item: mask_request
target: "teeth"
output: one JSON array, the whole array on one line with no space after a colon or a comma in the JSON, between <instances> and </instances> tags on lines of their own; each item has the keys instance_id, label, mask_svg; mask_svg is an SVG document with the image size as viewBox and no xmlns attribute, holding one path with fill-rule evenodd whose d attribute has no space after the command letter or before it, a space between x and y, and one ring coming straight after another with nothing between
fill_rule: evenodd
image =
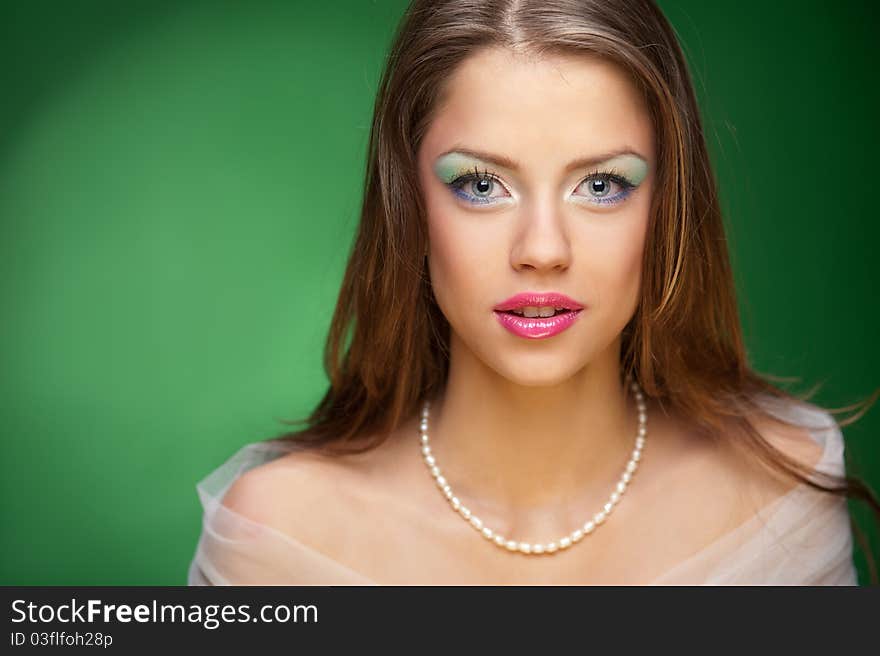
<instances>
[{"instance_id":1,"label":"teeth","mask_svg":"<svg viewBox=\"0 0 880 656\"><path fill-rule=\"evenodd\" d=\"M526 306L516 310L511 310L515 313L522 316L531 318L540 317L544 318L553 316L558 311L564 309L560 307L544 306L539 307L535 306Z\"/></svg>"}]
</instances>

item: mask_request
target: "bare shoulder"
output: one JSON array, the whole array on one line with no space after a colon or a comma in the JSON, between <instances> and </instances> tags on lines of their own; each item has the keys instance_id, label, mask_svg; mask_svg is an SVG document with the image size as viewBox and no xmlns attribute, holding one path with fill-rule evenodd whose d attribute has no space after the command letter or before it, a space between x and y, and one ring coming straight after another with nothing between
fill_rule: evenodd
<instances>
[{"instance_id":1,"label":"bare shoulder","mask_svg":"<svg viewBox=\"0 0 880 656\"><path fill-rule=\"evenodd\" d=\"M684 467L702 472L710 472L713 477L724 471L725 477L744 477L754 480L766 479L766 472L741 438L732 431L720 439L712 441L699 434L688 421L676 415L664 416L660 429L669 447L667 467ZM825 446L815 439L808 428L789 424L773 416L754 414L749 421L761 437L773 447L802 464L812 468L821 459Z\"/></svg>"},{"instance_id":2,"label":"bare shoulder","mask_svg":"<svg viewBox=\"0 0 880 656\"><path fill-rule=\"evenodd\" d=\"M810 429L806 427L790 424L777 418L760 415L752 418L751 422L762 438L783 453L801 464L812 467L818 463L824 452L824 445L815 439Z\"/></svg>"},{"instance_id":3,"label":"bare shoulder","mask_svg":"<svg viewBox=\"0 0 880 656\"><path fill-rule=\"evenodd\" d=\"M771 416L756 415L750 418L750 422L763 439L773 447L796 462L813 470L824 454L824 445L815 439L809 428L791 424ZM740 476L745 488L753 492L760 503L764 504L789 491L798 485L797 481L762 462L743 447L734 450L739 454L733 460L734 471Z\"/></svg>"},{"instance_id":4,"label":"bare shoulder","mask_svg":"<svg viewBox=\"0 0 880 656\"><path fill-rule=\"evenodd\" d=\"M351 517L367 504L366 489L356 467L349 466L347 460L309 450L297 450L251 469L236 479L224 496L222 504L231 510L251 520L273 528L299 541L323 549L329 545L337 544L341 536L328 534L331 530L338 531L347 524L344 520Z\"/></svg>"},{"instance_id":5,"label":"bare shoulder","mask_svg":"<svg viewBox=\"0 0 880 656\"><path fill-rule=\"evenodd\" d=\"M788 492L797 485L797 481L781 474L759 460L732 432L717 440L710 440L696 431L689 421L677 416L670 416L656 427L655 451L646 458L646 470L640 474L647 499L644 504L651 512L641 523L658 520L657 529L658 540L669 540L668 525L676 521L682 528L675 535L686 553L694 553L753 517L757 511ZM812 468L820 459L824 449L806 429L790 425L771 417L755 417L751 421L762 438L787 455ZM681 524L682 509L686 509L687 525Z\"/></svg>"}]
</instances>

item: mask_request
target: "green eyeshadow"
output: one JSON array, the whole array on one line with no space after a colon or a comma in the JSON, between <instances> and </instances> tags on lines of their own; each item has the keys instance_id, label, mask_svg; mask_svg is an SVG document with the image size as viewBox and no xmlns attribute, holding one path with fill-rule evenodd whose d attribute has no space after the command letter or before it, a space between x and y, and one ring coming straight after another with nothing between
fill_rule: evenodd
<instances>
[{"instance_id":1,"label":"green eyeshadow","mask_svg":"<svg viewBox=\"0 0 880 656\"><path fill-rule=\"evenodd\" d=\"M648 174L648 163L639 156L632 154L622 154L599 164L596 168L597 170L612 169L618 171L634 185L637 186L642 183Z\"/></svg>"},{"instance_id":2,"label":"green eyeshadow","mask_svg":"<svg viewBox=\"0 0 880 656\"><path fill-rule=\"evenodd\" d=\"M449 184L459 177L473 171L475 166L489 168L482 160L471 156L456 152L452 152L439 157L434 164L434 172L442 182ZM611 168L620 173L636 186L642 183L648 174L648 163L640 157L634 154L626 153L614 157L598 164L594 168L601 171Z\"/></svg>"},{"instance_id":3,"label":"green eyeshadow","mask_svg":"<svg viewBox=\"0 0 880 656\"><path fill-rule=\"evenodd\" d=\"M434 165L434 170L439 179L447 184L451 183L457 178L473 170L475 166L481 164L480 160L456 152L452 152L444 155L437 159Z\"/></svg>"}]
</instances>

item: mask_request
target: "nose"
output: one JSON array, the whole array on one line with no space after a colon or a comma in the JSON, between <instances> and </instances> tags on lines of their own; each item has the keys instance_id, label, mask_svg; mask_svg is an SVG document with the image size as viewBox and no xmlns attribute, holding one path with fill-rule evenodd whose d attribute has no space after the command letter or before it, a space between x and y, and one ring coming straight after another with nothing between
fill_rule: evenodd
<instances>
[{"instance_id":1,"label":"nose","mask_svg":"<svg viewBox=\"0 0 880 656\"><path fill-rule=\"evenodd\" d=\"M566 270L570 264L571 254L571 245L563 213L551 202L544 202L524 209L510 253L511 265L517 270L532 269L538 271Z\"/></svg>"}]
</instances>

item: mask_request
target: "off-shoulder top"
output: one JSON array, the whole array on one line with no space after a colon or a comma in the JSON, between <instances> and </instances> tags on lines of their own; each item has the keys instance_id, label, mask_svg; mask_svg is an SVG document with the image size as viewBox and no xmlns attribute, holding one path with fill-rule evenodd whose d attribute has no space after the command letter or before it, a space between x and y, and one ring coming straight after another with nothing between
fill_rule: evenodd
<instances>
[{"instance_id":1,"label":"off-shoulder top","mask_svg":"<svg viewBox=\"0 0 880 656\"><path fill-rule=\"evenodd\" d=\"M845 498L818 491L803 483L759 509L751 518L682 561L649 584L654 585L858 585L852 554L852 532ZM302 447L286 442L270 440L247 444L195 485L203 508L202 529L188 572L188 585L379 585L367 576L280 531L240 515L221 503L228 488L246 471ZM774 415L797 421L824 449L816 468L832 474L844 474L844 443L842 433L830 414L809 403L781 401L763 396L761 401Z\"/></svg>"}]
</instances>

